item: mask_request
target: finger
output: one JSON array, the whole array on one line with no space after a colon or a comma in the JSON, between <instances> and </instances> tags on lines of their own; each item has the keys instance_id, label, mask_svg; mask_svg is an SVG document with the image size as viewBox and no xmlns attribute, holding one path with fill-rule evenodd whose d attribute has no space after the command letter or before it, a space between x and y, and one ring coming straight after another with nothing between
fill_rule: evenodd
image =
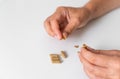
<instances>
[{"instance_id":1,"label":"finger","mask_svg":"<svg viewBox=\"0 0 120 79\"><path fill-rule=\"evenodd\" d=\"M85 48L90 51L95 52L95 49L94 49L89 46L85 44ZM83 43L83 45L84 45L84 44Z\"/></svg>"},{"instance_id":2,"label":"finger","mask_svg":"<svg viewBox=\"0 0 120 79\"><path fill-rule=\"evenodd\" d=\"M97 50L90 47L86 45L86 48L87 50L97 54L109 55L110 56L114 54L108 52L111 52L111 50Z\"/></svg>"},{"instance_id":3,"label":"finger","mask_svg":"<svg viewBox=\"0 0 120 79\"><path fill-rule=\"evenodd\" d=\"M96 50L88 46L86 46L86 49L90 51L95 53L100 54L111 56L120 56L120 51L118 50Z\"/></svg>"},{"instance_id":4,"label":"finger","mask_svg":"<svg viewBox=\"0 0 120 79\"><path fill-rule=\"evenodd\" d=\"M96 79L95 75L94 75L90 72L84 67L84 70L87 75L90 79Z\"/></svg>"},{"instance_id":5,"label":"finger","mask_svg":"<svg viewBox=\"0 0 120 79\"><path fill-rule=\"evenodd\" d=\"M118 50L97 50L95 51L99 54L102 54L110 56L115 56L120 57L120 51Z\"/></svg>"},{"instance_id":6,"label":"finger","mask_svg":"<svg viewBox=\"0 0 120 79\"><path fill-rule=\"evenodd\" d=\"M84 67L84 70L86 74L87 74L90 79L105 79L97 76L96 76L89 71Z\"/></svg>"},{"instance_id":7,"label":"finger","mask_svg":"<svg viewBox=\"0 0 120 79\"><path fill-rule=\"evenodd\" d=\"M104 73L102 72L106 72L106 68L94 65L89 62L83 57L81 55L79 56L81 61L82 62L84 67L90 72L96 76L98 77L105 78L106 77L106 73Z\"/></svg>"},{"instance_id":8,"label":"finger","mask_svg":"<svg viewBox=\"0 0 120 79\"><path fill-rule=\"evenodd\" d=\"M51 25L53 32L54 32L56 37L58 38L56 39L62 39L62 35L60 29L59 23L55 20L53 20L51 21Z\"/></svg>"},{"instance_id":9,"label":"finger","mask_svg":"<svg viewBox=\"0 0 120 79\"><path fill-rule=\"evenodd\" d=\"M110 52L108 50L96 50L96 49L91 48L91 47L86 45L86 47L85 47L89 51L93 52L93 53L96 53L96 54L104 54L105 52ZM104 53L103 52L104 52Z\"/></svg>"},{"instance_id":10,"label":"finger","mask_svg":"<svg viewBox=\"0 0 120 79\"><path fill-rule=\"evenodd\" d=\"M86 60L95 65L101 66L104 67L108 67L110 59L108 56L99 54L96 54L92 52L85 49L86 48L81 48L81 54Z\"/></svg>"},{"instance_id":11,"label":"finger","mask_svg":"<svg viewBox=\"0 0 120 79\"><path fill-rule=\"evenodd\" d=\"M63 31L63 35L65 38L69 37L67 36L73 32L74 29L75 31L75 25L74 25L71 23L70 23L66 26L65 27Z\"/></svg>"},{"instance_id":12,"label":"finger","mask_svg":"<svg viewBox=\"0 0 120 79\"><path fill-rule=\"evenodd\" d=\"M46 31L50 36L54 37L55 35L51 27L51 25L49 21L47 19L44 23L44 26Z\"/></svg>"}]
</instances>

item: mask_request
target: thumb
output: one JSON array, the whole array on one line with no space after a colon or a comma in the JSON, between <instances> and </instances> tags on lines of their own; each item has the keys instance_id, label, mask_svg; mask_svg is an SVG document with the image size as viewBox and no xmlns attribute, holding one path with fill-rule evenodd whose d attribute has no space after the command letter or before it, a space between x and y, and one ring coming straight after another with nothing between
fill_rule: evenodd
<instances>
[{"instance_id":1,"label":"thumb","mask_svg":"<svg viewBox=\"0 0 120 79\"><path fill-rule=\"evenodd\" d=\"M117 52L120 52L120 51L116 50L97 50L90 47L86 45L85 49L86 47L86 51L87 50L97 54L100 54L110 56L120 56L120 54Z\"/></svg>"},{"instance_id":2,"label":"thumb","mask_svg":"<svg viewBox=\"0 0 120 79\"><path fill-rule=\"evenodd\" d=\"M69 23L63 30L63 38L66 39L76 28L75 29L76 26L72 24Z\"/></svg>"},{"instance_id":3,"label":"thumb","mask_svg":"<svg viewBox=\"0 0 120 79\"><path fill-rule=\"evenodd\" d=\"M93 48L89 47L91 46L86 45L85 49L96 54L102 54L107 51L108 52L107 50L97 50Z\"/></svg>"},{"instance_id":4,"label":"thumb","mask_svg":"<svg viewBox=\"0 0 120 79\"><path fill-rule=\"evenodd\" d=\"M89 46L85 44L85 46L86 50L90 51L94 53L97 53L97 51Z\"/></svg>"}]
</instances>

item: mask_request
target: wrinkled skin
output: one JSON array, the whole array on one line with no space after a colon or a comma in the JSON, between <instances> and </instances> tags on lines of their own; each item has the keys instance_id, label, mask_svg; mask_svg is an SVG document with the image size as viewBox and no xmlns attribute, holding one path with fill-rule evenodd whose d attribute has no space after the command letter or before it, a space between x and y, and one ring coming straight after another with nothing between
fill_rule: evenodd
<instances>
[{"instance_id":1,"label":"wrinkled skin","mask_svg":"<svg viewBox=\"0 0 120 79\"><path fill-rule=\"evenodd\" d=\"M120 79L120 51L118 50L96 50L89 47L88 46L86 50L86 48L81 48L81 50L79 54L80 60L82 62L84 69L84 70L90 79Z\"/></svg>"}]
</instances>

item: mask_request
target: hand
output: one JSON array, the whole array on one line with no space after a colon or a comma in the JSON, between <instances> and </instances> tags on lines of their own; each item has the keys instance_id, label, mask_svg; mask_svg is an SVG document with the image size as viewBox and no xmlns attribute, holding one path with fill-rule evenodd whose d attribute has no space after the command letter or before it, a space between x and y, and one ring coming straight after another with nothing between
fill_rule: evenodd
<instances>
[{"instance_id":1,"label":"hand","mask_svg":"<svg viewBox=\"0 0 120 79\"><path fill-rule=\"evenodd\" d=\"M78 28L80 28L86 25L90 19L90 13L88 9L84 7L80 8L64 7L58 7L53 15L52 15L45 20L44 25L47 32L50 36L55 37L58 39L67 38L70 33Z\"/></svg>"},{"instance_id":2,"label":"hand","mask_svg":"<svg viewBox=\"0 0 120 79\"><path fill-rule=\"evenodd\" d=\"M83 65L84 69L86 73L90 79L120 79L120 51L118 50L96 50L89 47L85 48L81 48L81 52L79 54L80 59Z\"/></svg>"}]
</instances>

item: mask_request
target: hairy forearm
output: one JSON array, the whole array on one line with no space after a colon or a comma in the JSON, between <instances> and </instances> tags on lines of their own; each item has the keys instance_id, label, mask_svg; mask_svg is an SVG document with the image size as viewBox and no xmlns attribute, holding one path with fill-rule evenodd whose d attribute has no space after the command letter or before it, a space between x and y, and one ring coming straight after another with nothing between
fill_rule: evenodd
<instances>
[{"instance_id":1,"label":"hairy forearm","mask_svg":"<svg viewBox=\"0 0 120 79\"><path fill-rule=\"evenodd\" d=\"M92 16L92 19L94 19L107 13L114 9L119 8L120 6L120 0L90 0L85 6L90 12Z\"/></svg>"}]
</instances>

